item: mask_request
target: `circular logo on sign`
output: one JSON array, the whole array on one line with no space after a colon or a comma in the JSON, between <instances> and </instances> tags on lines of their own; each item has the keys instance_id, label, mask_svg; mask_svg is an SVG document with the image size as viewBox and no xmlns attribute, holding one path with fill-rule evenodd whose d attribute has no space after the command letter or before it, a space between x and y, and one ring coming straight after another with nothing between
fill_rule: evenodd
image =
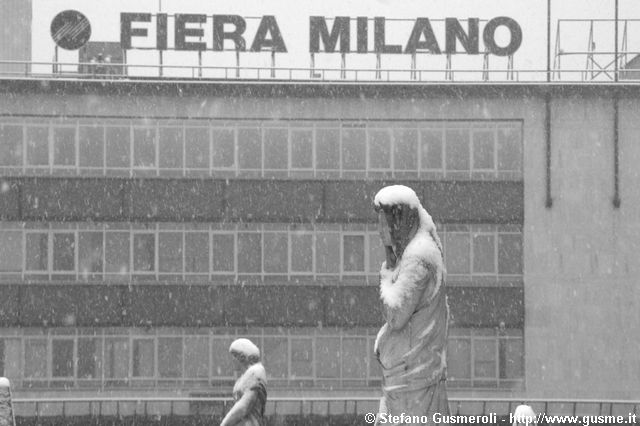
<instances>
[{"instance_id":1,"label":"circular logo on sign","mask_svg":"<svg viewBox=\"0 0 640 426\"><path fill-rule=\"evenodd\" d=\"M56 15L51 24L50 30L52 38L59 47L69 50L75 50L85 45L91 35L91 26L89 20L80 12L73 10L66 10Z\"/></svg>"}]
</instances>

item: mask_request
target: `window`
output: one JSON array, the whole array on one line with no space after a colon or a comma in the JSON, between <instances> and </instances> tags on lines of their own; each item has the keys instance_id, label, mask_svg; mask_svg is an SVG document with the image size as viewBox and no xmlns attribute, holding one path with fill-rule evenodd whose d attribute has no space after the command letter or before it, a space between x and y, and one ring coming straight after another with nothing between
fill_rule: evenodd
<instances>
[{"instance_id":1,"label":"window","mask_svg":"<svg viewBox=\"0 0 640 426\"><path fill-rule=\"evenodd\" d=\"M214 169L218 169L233 168L235 165L235 152L234 129L217 128L212 130L213 148L213 163L212 165ZM259 150L253 154L258 156ZM242 137L245 137L244 132Z\"/></svg>"},{"instance_id":2,"label":"window","mask_svg":"<svg viewBox=\"0 0 640 426\"><path fill-rule=\"evenodd\" d=\"M19 377L23 374L22 361L23 356L22 341L18 338L5 338L0 340L0 376L5 377Z\"/></svg>"},{"instance_id":3,"label":"window","mask_svg":"<svg viewBox=\"0 0 640 426\"><path fill-rule=\"evenodd\" d=\"M74 341L69 339L56 339L52 341L52 377L56 378L61 377L65 378L74 376Z\"/></svg>"},{"instance_id":4,"label":"window","mask_svg":"<svg viewBox=\"0 0 640 426\"><path fill-rule=\"evenodd\" d=\"M235 257L235 251L234 234L213 234L212 249L213 247L212 258L213 272L231 272L235 271L234 261Z\"/></svg>"},{"instance_id":5,"label":"window","mask_svg":"<svg viewBox=\"0 0 640 426\"><path fill-rule=\"evenodd\" d=\"M159 271L165 273L179 273L183 272L183 234L176 232L160 232L158 239L158 261Z\"/></svg>"},{"instance_id":6,"label":"window","mask_svg":"<svg viewBox=\"0 0 640 426\"><path fill-rule=\"evenodd\" d=\"M369 141L369 168L372 170L387 170L391 169L391 135L389 129L371 129L368 131Z\"/></svg>"},{"instance_id":7,"label":"window","mask_svg":"<svg viewBox=\"0 0 640 426\"><path fill-rule=\"evenodd\" d=\"M312 339L304 338L291 338L291 377L294 379L300 377L313 377L313 343Z\"/></svg>"},{"instance_id":8,"label":"window","mask_svg":"<svg viewBox=\"0 0 640 426\"><path fill-rule=\"evenodd\" d=\"M53 233L53 269L55 272L68 271L75 271L75 235L72 233Z\"/></svg>"},{"instance_id":9,"label":"window","mask_svg":"<svg viewBox=\"0 0 640 426\"><path fill-rule=\"evenodd\" d=\"M166 169L183 169L183 135L181 127L159 127L159 167Z\"/></svg>"},{"instance_id":10,"label":"window","mask_svg":"<svg viewBox=\"0 0 640 426\"><path fill-rule=\"evenodd\" d=\"M48 234L44 233L39 233L31 232L26 234L26 267L27 271L48 271Z\"/></svg>"},{"instance_id":11,"label":"window","mask_svg":"<svg viewBox=\"0 0 640 426\"><path fill-rule=\"evenodd\" d=\"M343 252L343 267L345 272L364 272L365 268L364 261L365 263L364 254L364 236L360 235L344 235L343 238L344 247Z\"/></svg>"},{"instance_id":12,"label":"window","mask_svg":"<svg viewBox=\"0 0 640 426\"><path fill-rule=\"evenodd\" d=\"M25 343L25 367L24 374L25 378L32 379L47 378L47 341L43 339L28 339Z\"/></svg>"},{"instance_id":13,"label":"window","mask_svg":"<svg viewBox=\"0 0 640 426\"><path fill-rule=\"evenodd\" d=\"M122 383L122 379L127 379L129 375L129 361L130 357L128 340L123 338L105 338L104 364L105 378L113 384L118 384ZM110 379L117 379L115 380L108 380Z\"/></svg>"},{"instance_id":14,"label":"window","mask_svg":"<svg viewBox=\"0 0 640 426\"><path fill-rule=\"evenodd\" d=\"M211 352L212 356L211 358L212 376L225 377L232 377L234 368L230 353L228 351L230 345L234 339L227 337L216 337L211 340Z\"/></svg>"},{"instance_id":15,"label":"window","mask_svg":"<svg viewBox=\"0 0 640 426\"><path fill-rule=\"evenodd\" d=\"M243 232L238 232L238 247L237 251L238 271L240 273L262 273L262 247L261 234L255 232L251 233Z\"/></svg>"},{"instance_id":16,"label":"window","mask_svg":"<svg viewBox=\"0 0 640 426\"><path fill-rule=\"evenodd\" d=\"M109 168L130 168L130 131L129 127L106 127L106 166Z\"/></svg>"},{"instance_id":17,"label":"window","mask_svg":"<svg viewBox=\"0 0 640 426\"><path fill-rule=\"evenodd\" d=\"M185 337L184 351L185 363L185 378L209 378L209 340L207 336L203 336L201 337Z\"/></svg>"},{"instance_id":18,"label":"window","mask_svg":"<svg viewBox=\"0 0 640 426\"><path fill-rule=\"evenodd\" d=\"M445 235L446 262L447 272L450 274L470 274L470 239L468 233L448 232Z\"/></svg>"},{"instance_id":19,"label":"window","mask_svg":"<svg viewBox=\"0 0 640 426\"><path fill-rule=\"evenodd\" d=\"M322 232L316 234L316 273L325 273L338 274L339 272L340 258L340 237L338 233L326 233Z\"/></svg>"},{"instance_id":20,"label":"window","mask_svg":"<svg viewBox=\"0 0 640 426\"><path fill-rule=\"evenodd\" d=\"M209 237L207 233L194 233L190 232L185 234L185 272L190 273L208 273L209 269Z\"/></svg>"},{"instance_id":21,"label":"window","mask_svg":"<svg viewBox=\"0 0 640 426\"><path fill-rule=\"evenodd\" d=\"M290 133L291 143L291 169L313 169L313 134L311 129L292 129Z\"/></svg>"},{"instance_id":22,"label":"window","mask_svg":"<svg viewBox=\"0 0 640 426\"><path fill-rule=\"evenodd\" d=\"M27 164L34 166L45 166L49 164L49 154L48 131L48 127L37 126L28 126L26 129L26 140Z\"/></svg>"},{"instance_id":23,"label":"window","mask_svg":"<svg viewBox=\"0 0 640 426\"><path fill-rule=\"evenodd\" d=\"M159 377L166 378L175 378L182 377L182 338L176 337L170 338L158 338L158 369Z\"/></svg>"},{"instance_id":24,"label":"window","mask_svg":"<svg viewBox=\"0 0 640 426\"><path fill-rule=\"evenodd\" d=\"M133 148L134 146L133 166L143 168L152 168L156 166L156 153L155 128L133 128Z\"/></svg>"},{"instance_id":25,"label":"window","mask_svg":"<svg viewBox=\"0 0 640 426\"><path fill-rule=\"evenodd\" d=\"M316 351L317 357L316 370L318 378L339 378L340 376L341 357L340 344L340 338L326 337L318 337L316 340Z\"/></svg>"},{"instance_id":26,"label":"window","mask_svg":"<svg viewBox=\"0 0 640 426\"><path fill-rule=\"evenodd\" d=\"M102 168L104 165L104 127L79 126L79 167L87 167Z\"/></svg>"},{"instance_id":27,"label":"window","mask_svg":"<svg viewBox=\"0 0 640 426\"><path fill-rule=\"evenodd\" d=\"M421 170L439 170L443 168L443 164L442 160L443 156L443 134L441 129L423 129L420 131L421 145Z\"/></svg>"},{"instance_id":28,"label":"window","mask_svg":"<svg viewBox=\"0 0 640 426\"><path fill-rule=\"evenodd\" d=\"M316 168L320 170L340 170L340 134L338 129L330 129L318 128L316 131Z\"/></svg>"},{"instance_id":29,"label":"window","mask_svg":"<svg viewBox=\"0 0 640 426\"><path fill-rule=\"evenodd\" d=\"M130 260L129 236L129 232L107 232L105 235L105 270L107 273L124 275L129 273L130 268L129 264Z\"/></svg>"},{"instance_id":30,"label":"window","mask_svg":"<svg viewBox=\"0 0 640 426\"><path fill-rule=\"evenodd\" d=\"M22 144L23 133L22 126L10 125L2 125L0 128L0 166L22 166L23 150L23 142Z\"/></svg>"},{"instance_id":31,"label":"window","mask_svg":"<svg viewBox=\"0 0 640 426\"><path fill-rule=\"evenodd\" d=\"M450 336L447 347L447 374L452 380L459 381L463 380L470 381L471 377L471 346L469 338L451 338Z\"/></svg>"},{"instance_id":32,"label":"window","mask_svg":"<svg viewBox=\"0 0 640 426\"><path fill-rule=\"evenodd\" d=\"M91 338L78 338L78 366L77 377L80 379L95 379L100 378L101 374L101 339Z\"/></svg>"},{"instance_id":33,"label":"window","mask_svg":"<svg viewBox=\"0 0 640 426\"><path fill-rule=\"evenodd\" d=\"M79 243L78 258L79 266L78 271L81 275L85 279L103 272L103 232L79 232Z\"/></svg>"},{"instance_id":34,"label":"window","mask_svg":"<svg viewBox=\"0 0 640 426\"><path fill-rule=\"evenodd\" d=\"M473 273L496 273L495 266L495 238L493 234L474 234L473 239Z\"/></svg>"},{"instance_id":35,"label":"window","mask_svg":"<svg viewBox=\"0 0 640 426\"><path fill-rule=\"evenodd\" d=\"M149 272L155 270L155 238L154 234L148 234L138 233L134 235L133 245L134 243L134 272Z\"/></svg>"},{"instance_id":36,"label":"window","mask_svg":"<svg viewBox=\"0 0 640 426\"><path fill-rule=\"evenodd\" d=\"M264 245L264 272L269 273L277 273L286 274L288 271L288 238L287 233L283 232L282 233L266 232L263 237Z\"/></svg>"},{"instance_id":37,"label":"window","mask_svg":"<svg viewBox=\"0 0 640 426\"><path fill-rule=\"evenodd\" d=\"M53 155L54 165L59 166L75 166L76 162L76 144L75 140L76 132L74 127L53 127Z\"/></svg>"},{"instance_id":38,"label":"window","mask_svg":"<svg viewBox=\"0 0 640 426\"><path fill-rule=\"evenodd\" d=\"M496 364L496 343L495 339L474 339L473 343L474 353L474 378L490 379L494 379L497 377Z\"/></svg>"},{"instance_id":39,"label":"window","mask_svg":"<svg viewBox=\"0 0 640 426\"><path fill-rule=\"evenodd\" d=\"M22 245L22 231L0 231L0 273L5 272L20 272L22 269L23 252Z\"/></svg>"},{"instance_id":40,"label":"window","mask_svg":"<svg viewBox=\"0 0 640 426\"><path fill-rule=\"evenodd\" d=\"M288 129L276 129L266 128L264 131L264 153L265 157L264 164L264 168L271 170L287 170L289 166L287 159L288 159Z\"/></svg>"},{"instance_id":41,"label":"window","mask_svg":"<svg viewBox=\"0 0 640 426\"><path fill-rule=\"evenodd\" d=\"M262 147L260 130L257 128L240 128L238 131L238 167L242 170L262 170Z\"/></svg>"},{"instance_id":42,"label":"window","mask_svg":"<svg viewBox=\"0 0 640 426\"><path fill-rule=\"evenodd\" d=\"M297 233L292 233L291 238L291 272L313 272L313 234Z\"/></svg>"},{"instance_id":43,"label":"window","mask_svg":"<svg viewBox=\"0 0 640 426\"><path fill-rule=\"evenodd\" d=\"M473 169L495 170L494 157L494 134L493 130L475 130L472 132L473 142Z\"/></svg>"},{"instance_id":44,"label":"window","mask_svg":"<svg viewBox=\"0 0 640 426\"><path fill-rule=\"evenodd\" d=\"M448 171L466 171L470 170L469 147L469 129L446 129L446 167Z\"/></svg>"},{"instance_id":45,"label":"window","mask_svg":"<svg viewBox=\"0 0 640 426\"><path fill-rule=\"evenodd\" d=\"M288 352L288 342L286 338L274 337L265 337L263 350L264 356L264 363L269 372L269 377L285 379L288 377L288 361L289 357Z\"/></svg>"},{"instance_id":46,"label":"window","mask_svg":"<svg viewBox=\"0 0 640 426\"><path fill-rule=\"evenodd\" d=\"M342 128L342 162L343 170L366 170L366 136L365 129L353 128Z\"/></svg>"},{"instance_id":47,"label":"window","mask_svg":"<svg viewBox=\"0 0 640 426\"><path fill-rule=\"evenodd\" d=\"M418 170L418 165L417 149L418 143L418 134L416 129L394 129L394 168L396 171L405 170Z\"/></svg>"},{"instance_id":48,"label":"window","mask_svg":"<svg viewBox=\"0 0 640 426\"><path fill-rule=\"evenodd\" d=\"M524 344L522 338L511 338L507 339L500 339L501 350L500 367L501 365L500 378L511 379L518 379L524 377Z\"/></svg>"},{"instance_id":49,"label":"window","mask_svg":"<svg viewBox=\"0 0 640 426\"><path fill-rule=\"evenodd\" d=\"M521 171L522 163L522 147L520 130L514 127L498 128L498 167L500 170Z\"/></svg>"},{"instance_id":50,"label":"window","mask_svg":"<svg viewBox=\"0 0 640 426\"><path fill-rule=\"evenodd\" d=\"M369 273L377 273L381 270L382 263L386 261L385 249L384 248L382 242L378 233L369 233Z\"/></svg>"},{"instance_id":51,"label":"window","mask_svg":"<svg viewBox=\"0 0 640 426\"><path fill-rule=\"evenodd\" d=\"M209 130L206 128L193 128L187 127L185 130L185 167L189 169L208 169L209 167L210 148L209 137Z\"/></svg>"},{"instance_id":52,"label":"window","mask_svg":"<svg viewBox=\"0 0 640 426\"><path fill-rule=\"evenodd\" d=\"M344 336L342 344L342 372L343 378L360 379L365 379L367 374L367 361L368 357L367 348L367 343L366 338L354 337L348 337Z\"/></svg>"},{"instance_id":53,"label":"window","mask_svg":"<svg viewBox=\"0 0 640 426\"><path fill-rule=\"evenodd\" d=\"M523 274L522 234L499 234L498 241L498 274Z\"/></svg>"},{"instance_id":54,"label":"window","mask_svg":"<svg viewBox=\"0 0 640 426\"><path fill-rule=\"evenodd\" d=\"M155 376L155 371L154 340L150 339L133 339L133 369L132 376L137 377L150 378Z\"/></svg>"}]
</instances>

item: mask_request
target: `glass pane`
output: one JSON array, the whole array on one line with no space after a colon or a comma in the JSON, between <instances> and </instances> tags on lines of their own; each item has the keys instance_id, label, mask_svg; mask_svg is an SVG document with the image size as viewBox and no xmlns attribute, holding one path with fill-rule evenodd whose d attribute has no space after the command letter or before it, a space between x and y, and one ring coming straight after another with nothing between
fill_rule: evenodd
<instances>
[{"instance_id":1,"label":"glass pane","mask_svg":"<svg viewBox=\"0 0 640 426\"><path fill-rule=\"evenodd\" d=\"M183 272L182 260L183 256L183 248L182 233L173 233L161 232L159 235L158 245L159 257L158 261L160 272L177 273Z\"/></svg>"},{"instance_id":2,"label":"glass pane","mask_svg":"<svg viewBox=\"0 0 640 426\"><path fill-rule=\"evenodd\" d=\"M53 152L54 156L54 165L63 166L71 166L75 165L75 128L65 127L54 127L53 130L54 148Z\"/></svg>"},{"instance_id":3,"label":"glass pane","mask_svg":"<svg viewBox=\"0 0 640 426\"><path fill-rule=\"evenodd\" d=\"M79 232L79 249L78 253L79 263L79 272L84 278L93 273L101 273L103 270L103 232Z\"/></svg>"},{"instance_id":4,"label":"glass pane","mask_svg":"<svg viewBox=\"0 0 640 426\"><path fill-rule=\"evenodd\" d=\"M299 377L313 377L313 345L311 339L301 339L293 338L291 341L291 371L292 379Z\"/></svg>"},{"instance_id":5,"label":"glass pane","mask_svg":"<svg viewBox=\"0 0 640 426\"><path fill-rule=\"evenodd\" d=\"M260 130L257 128L240 128L238 131L238 168L244 170L260 170L262 167L262 147Z\"/></svg>"},{"instance_id":6,"label":"glass pane","mask_svg":"<svg viewBox=\"0 0 640 426\"><path fill-rule=\"evenodd\" d=\"M154 377L154 341L150 339L135 339L133 342L133 377Z\"/></svg>"},{"instance_id":7,"label":"glass pane","mask_svg":"<svg viewBox=\"0 0 640 426\"><path fill-rule=\"evenodd\" d=\"M290 134L291 142L291 167L295 169L311 169L313 166L313 134L311 129L292 129Z\"/></svg>"},{"instance_id":8,"label":"glass pane","mask_svg":"<svg viewBox=\"0 0 640 426\"><path fill-rule=\"evenodd\" d=\"M127 340L118 338L107 338L105 341L104 362L105 378L112 379L121 379L129 377L129 361L130 357L129 350L129 345Z\"/></svg>"},{"instance_id":9,"label":"glass pane","mask_svg":"<svg viewBox=\"0 0 640 426\"><path fill-rule=\"evenodd\" d=\"M182 160L183 158L183 135L181 127L159 127L159 164L160 168L179 169L183 168Z\"/></svg>"},{"instance_id":10,"label":"glass pane","mask_svg":"<svg viewBox=\"0 0 640 426\"><path fill-rule=\"evenodd\" d=\"M153 234L134 234L134 271L155 271L155 239Z\"/></svg>"},{"instance_id":11,"label":"glass pane","mask_svg":"<svg viewBox=\"0 0 640 426\"><path fill-rule=\"evenodd\" d=\"M134 161L133 163L134 167L155 167L156 163L155 128L134 128L133 132L134 142Z\"/></svg>"},{"instance_id":12,"label":"glass pane","mask_svg":"<svg viewBox=\"0 0 640 426\"><path fill-rule=\"evenodd\" d=\"M414 129L394 129L394 170L417 170L417 160L418 132Z\"/></svg>"},{"instance_id":13,"label":"glass pane","mask_svg":"<svg viewBox=\"0 0 640 426\"><path fill-rule=\"evenodd\" d=\"M94 339L82 338L78 340L78 368L77 377L81 379L100 378L101 374L100 368L101 366L101 339Z\"/></svg>"},{"instance_id":14,"label":"glass pane","mask_svg":"<svg viewBox=\"0 0 640 426\"><path fill-rule=\"evenodd\" d=\"M431 130L420 130L421 146L421 170L439 170L443 168L442 155L443 157L443 132L439 129L435 129Z\"/></svg>"},{"instance_id":15,"label":"glass pane","mask_svg":"<svg viewBox=\"0 0 640 426\"><path fill-rule=\"evenodd\" d=\"M499 170L521 171L522 167L522 148L521 133L519 129L513 128L503 128L498 130L498 166Z\"/></svg>"},{"instance_id":16,"label":"glass pane","mask_svg":"<svg viewBox=\"0 0 640 426\"><path fill-rule=\"evenodd\" d=\"M369 358L369 354L367 352L367 343L366 338L351 338L347 337L343 338L342 369L343 378L366 379L367 369L367 358Z\"/></svg>"},{"instance_id":17,"label":"glass pane","mask_svg":"<svg viewBox=\"0 0 640 426\"><path fill-rule=\"evenodd\" d=\"M465 129L446 129L446 166L448 171L466 171L470 170L469 147L469 130Z\"/></svg>"},{"instance_id":18,"label":"glass pane","mask_svg":"<svg viewBox=\"0 0 640 426\"><path fill-rule=\"evenodd\" d=\"M344 170L366 170L366 136L365 129L360 129L342 128L342 164Z\"/></svg>"},{"instance_id":19,"label":"glass pane","mask_svg":"<svg viewBox=\"0 0 640 426\"><path fill-rule=\"evenodd\" d=\"M343 257L344 271L347 272L364 272L364 236L359 236L345 235L343 239L344 243Z\"/></svg>"},{"instance_id":20,"label":"glass pane","mask_svg":"<svg viewBox=\"0 0 640 426\"><path fill-rule=\"evenodd\" d=\"M390 132L387 130L373 130L369 129L368 133L369 139L369 165L370 169L382 169L387 170L391 168L391 141Z\"/></svg>"},{"instance_id":21,"label":"glass pane","mask_svg":"<svg viewBox=\"0 0 640 426\"><path fill-rule=\"evenodd\" d=\"M26 378L34 379L35 378L47 378L47 344L46 340L27 340L25 343L25 369L24 374Z\"/></svg>"},{"instance_id":22,"label":"glass pane","mask_svg":"<svg viewBox=\"0 0 640 426\"><path fill-rule=\"evenodd\" d=\"M93 167L102 168L104 165L104 127L93 127L79 126L79 165L82 167Z\"/></svg>"},{"instance_id":23,"label":"glass pane","mask_svg":"<svg viewBox=\"0 0 640 426\"><path fill-rule=\"evenodd\" d=\"M130 131L129 127L106 127L106 167L123 168L130 168Z\"/></svg>"},{"instance_id":24,"label":"glass pane","mask_svg":"<svg viewBox=\"0 0 640 426\"><path fill-rule=\"evenodd\" d=\"M473 132L473 169L494 169L494 132L490 130L477 130Z\"/></svg>"},{"instance_id":25,"label":"glass pane","mask_svg":"<svg viewBox=\"0 0 640 426\"><path fill-rule=\"evenodd\" d=\"M46 271L48 268L48 235L45 233L26 233L26 269L29 271Z\"/></svg>"},{"instance_id":26,"label":"glass pane","mask_svg":"<svg viewBox=\"0 0 640 426\"><path fill-rule=\"evenodd\" d=\"M316 367L317 375L318 378L340 378L340 372L341 357L340 346L340 338L317 338L316 343L316 350L318 359Z\"/></svg>"},{"instance_id":27,"label":"glass pane","mask_svg":"<svg viewBox=\"0 0 640 426\"><path fill-rule=\"evenodd\" d=\"M73 271L75 268L75 236L71 233L53 233L53 271Z\"/></svg>"},{"instance_id":28,"label":"glass pane","mask_svg":"<svg viewBox=\"0 0 640 426\"><path fill-rule=\"evenodd\" d=\"M288 378L288 343L286 338L266 337L264 339L263 355L265 368L269 371L269 376L275 378Z\"/></svg>"},{"instance_id":29,"label":"glass pane","mask_svg":"<svg viewBox=\"0 0 640 426\"><path fill-rule=\"evenodd\" d=\"M313 234L294 234L291 235L291 270L294 272L313 272Z\"/></svg>"},{"instance_id":30,"label":"glass pane","mask_svg":"<svg viewBox=\"0 0 640 426\"><path fill-rule=\"evenodd\" d=\"M288 133L287 129L264 129L264 151L265 155L264 166L265 169L273 169L284 170L288 169Z\"/></svg>"},{"instance_id":31,"label":"glass pane","mask_svg":"<svg viewBox=\"0 0 640 426\"><path fill-rule=\"evenodd\" d=\"M286 233L273 233L269 232L264 234L264 270L268 273L288 273L288 238Z\"/></svg>"},{"instance_id":32,"label":"glass pane","mask_svg":"<svg viewBox=\"0 0 640 426\"><path fill-rule=\"evenodd\" d=\"M235 154L234 129L212 129L213 149L213 168L232 168L235 164Z\"/></svg>"},{"instance_id":33,"label":"glass pane","mask_svg":"<svg viewBox=\"0 0 640 426\"><path fill-rule=\"evenodd\" d=\"M447 376L453 379L471 379L471 347L469 339L449 339L447 347Z\"/></svg>"},{"instance_id":34,"label":"glass pane","mask_svg":"<svg viewBox=\"0 0 640 426\"><path fill-rule=\"evenodd\" d=\"M22 248L22 231L0 231L0 272L18 272L22 270L23 249Z\"/></svg>"},{"instance_id":35,"label":"glass pane","mask_svg":"<svg viewBox=\"0 0 640 426\"><path fill-rule=\"evenodd\" d=\"M0 166L22 166L23 146L22 142L23 134L22 126L4 125L0 127Z\"/></svg>"},{"instance_id":36,"label":"glass pane","mask_svg":"<svg viewBox=\"0 0 640 426\"><path fill-rule=\"evenodd\" d=\"M474 347L474 374L475 378L496 378L496 343L494 340L480 339L475 339L473 343Z\"/></svg>"},{"instance_id":37,"label":"glass pane","mask_svg":"<svg viewBox=\"0 0 640 426\"><path fill-rule=\"evenodd\" d=\"M230 345L234 339L232 338L213 338L211 347L212 355L212 376L225 377L233 377L234 374L232 357L228 351Z\"/></svg>"},{"instance_id":38,"label":"glass pane","mask_svg":"<svg viewBox=\"0 0 640 426\"><path fill-rule=\"evenodd\" d=\"M318 233L316 236L316 273L339 273L340 255L340 236L336 233Z\"/></svg>"},{"instance_id":39,"label":"glass pane","mask_svg":"<svg viewBox=\"0 0 640 426\"><path fill-rule=\"evenodd\" d=\"M262 248L261 233L238 233L238 273L260 273L262 270Z\"/></svg>"},{"instance_id":40,"label":"glass pane","mask_svg":"<svg viewBox=\"0 0 640 426\"><path fill-rule=\"evenodd\" d=\"M4 353L2 369L0 373L3 377L19 377L23 374L22 363L23 353L22 344L22 340L18 338L6 338L2 340L3 344L3 351Z\"/></svg>"},{"instance_id":41,"label":"glass pane","mask_svg":"<svg viewBox=\"0 0 640 426\"><path fill-rule=\"evenodd\" d=\"M129 271L129 260L130 256L129 241L129 234L124 232L107 232L105 235L106 240L105 257L105 268L107 273L127 274Z\"/></svg>"},{"instance_id":42,"label":"glass pane","mask_svg":"<svg viewBox=\"0 0 640 426\"><path fill-rule=\"evenodd\" d=\"M158 372L160 377L175 378L182 376L182 338L158 338Z\"/></svg>"},{"instance_id":43,"label":"glass pane","mask_svg":"<svg viewBox=\"0 0 640 426\"><path fill-rule=\"evenodd\" d=\"M524 377L524 343L522 339L508 339L503 341L505 348L505 355L504 360L500 360L505 364L504 369L500 369L504 372L501 376L508 379L515 378L520 378Z\"/></svg>"},{"instance_id":44,"label":"glass pane","mask_svg":"<svg viewBox=\"0 0 640 426\"><path fill-rule=\"evenodd\" d=\"M202 273L207 273L209 270L209 236L205 233L185 233L185 272Z\"/></svg>"},{"instance_id":45,"label":"glass pane","mask_svg":"<svg viewBox=\"0 0 640 426\"><path fill-rule=\"evenodd\" d=\"M498 259L498 272L501 274L522 274L523 272L522 235L516 234L499 234Z\"/></svg>"},{"instance_id":46,"label":"glass pane","mask_svg":"<svg viewBox=\"0 0 640 426\"><path fill-rule=\"evenodd\" d=\"M340 135L338 129L316 129L316 168L323 170L339 170L340 166Z\"/></svg>"},{"instance_id":47,"label":"glass pane","mask_svg":"<svg viewBox=\"0 0 640 426\"><path fill-rule=\"evenodd\" d=\"M235 255L235 251L234 236L231 234L213 234L212 249L213 249L212 258L212 263L213 271L222 272L231 272L235 271L234 263Z\"/></svg>"},{"instance_id":48,"label":"glass pane","mask_svg":"<svg viewBox=\"0 0 640 426\"><path fill-rule=\"evenodd\" d=\"M184 351L185 363L185 378L209 378L209 337L185 337Z\"/></svg>"},{"instance_id":49,"label":"glass pane","mask_svg":"<svg viewBox=\"0 0 640 426\"><path fill-rule=\"evenodd\" d=\"M495 240L494 235L475 234L473 240L473 269L474 273L495 273Z\"/></svg>"},{"instance_id":50,"label":"glass pane","mask_svg":"<svg viewBox=\"0 0 640 426\"><path fill-rule=\"evenodd\" d=\"M385 254L385 250L381 241L380 237L376 234L371 234L369 238L369 272L376 273L380 271L382 264L386 259Z\"/></svg>"},{"instance_id":51,"label":"glass pane","mask_svg":"<svg viewBox=\"0 0 640 426\"><path fill-rule=\"evenodd\" d=\"M451 274L470 274L470 249L469 234L465 233L451 233L447 232L445 235L445 241L446 257L445 257L447 272Z\"/></svg>"},{"instance_id":52,"label":"glass pane","mask_svg":"<svg viewBox=\"0 0 640 426\"><path fill-rule=\"evenodd\" d=\"M36 166L49 164L48 127L27 127L26 136L27 160L27 164Z\"/></svg>"},{"instance_id":53,"label":"glass pane","mask_svg":"<svg viewBox=\"0 0 640 426\"><path fill-rule=\"evenodd\" d=\"M74 340L52 340L52 377L74 377L73 365L74 345Z\"/></svg>"},{"instance_id":54,"label":"glass pane","mask_svg":"<svg viewBox=\"0 0 640 426\"><path fill-rule=\"evenodd\" d=\"M209 132L207 128L185 128L185 168L201 168L208 169L209 167L210 148L209 139Z\"/></svg>"}]
</instances>

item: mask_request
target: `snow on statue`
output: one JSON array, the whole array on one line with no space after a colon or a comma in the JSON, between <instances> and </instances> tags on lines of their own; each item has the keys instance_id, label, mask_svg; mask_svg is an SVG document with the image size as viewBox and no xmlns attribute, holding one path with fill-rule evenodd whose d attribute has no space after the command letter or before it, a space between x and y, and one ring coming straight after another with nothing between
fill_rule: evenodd
<instances>
[{"instance_id":1,"label":"snow on statue","mask_svg":"<svg viewBox=\"0 0 640 426\"><path fill-rule=\"evenodd\" d=\"M383 188L375 195L374 206L378 214L380 235L386 251L386 259L380 271L380 295L383 303L386 322L377 334L375 352L382 367L383 381L379 412L392 416L426 416L430 419L434 413L449 414L446 386L446 348L448 329L449 312L444 285L445 276L441 243L431 217L423 207L414 191L406 186L396 185Z\"/></svg>"},{"instance_id":2,"label":"snow on statue","mask_svg":"<svg viewBox=\"0 0 640 426\"><path fill-rule=\"evenodd\" d=\"M234 405L221 422L221 426L266 426L264 412L267 398L266 379L266 372L260 360L260 349L248 339L240 338L232 342L229 349L234 361L234 367L241 375L236 382L233 389Z\"/></svg>"}]
</instances>

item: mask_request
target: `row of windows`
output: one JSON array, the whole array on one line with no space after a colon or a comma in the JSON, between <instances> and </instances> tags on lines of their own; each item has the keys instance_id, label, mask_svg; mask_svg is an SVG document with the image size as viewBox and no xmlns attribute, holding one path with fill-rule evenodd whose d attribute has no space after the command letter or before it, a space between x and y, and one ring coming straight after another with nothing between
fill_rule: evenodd
<instances>
[{"instance_id":1,"label":"row of windows","mask_svg":"<svg viewBox=\"0 0 640 426\"><path fill-rule=\"evenodd\" d=\"M347 123L338 121L318 123L306 122L218 122L192 120L187 122L111 120L97 119L92 120L0 122L0 173L7 174L101 175L138 176L185 176L310 178L317 177L341 178L388 177L410 178L522 179L522 139L520 122L449 122Z\"/></svg>"},{"instance_id":2,"label":"row of windows","mask_svg":"<svg viewBox=\"0 0 640 426\"><path fill-rule=\"evenodd\" d=\"M380 368L373 351L376 330L355 331L303 329L288 331L273 329L257 329L236 335L234 330L215 330L201 329L196 333L182 330L92 329L64 329L53 331L25 329L18 331L0 333L0 375L10 377L15 387L109 387L204 386L228 383L235 379L228 346L237 337L248 337L261 348L270 383L274 386L377 386L381 377ZM471 387L503 387L521 383L524 375L522 330L466 329L452 329L448 346L448 379L454 386Z\"/></svg>"},{"instance_id":3,"label":"row of windows","mask_svg":"<svg viewBox=\"0 0 640 426\"><path fill-rule=\"evenodd\" d=\"M384 258L384 250L375 225L312 225L256 224L204 225L164 224L135 225L127 224L55 224L4 222L0 228L0 275L8 279L123 280L140 279L163 280L203 280L223 276L237 278L242 275L290 277L353 276L377 275ZM522 275L522 227L511 225L448 225L439 227L439 234L444 246L446 266L450 277L459 279L512 277Z\"/></svg>"}]
</instances>

